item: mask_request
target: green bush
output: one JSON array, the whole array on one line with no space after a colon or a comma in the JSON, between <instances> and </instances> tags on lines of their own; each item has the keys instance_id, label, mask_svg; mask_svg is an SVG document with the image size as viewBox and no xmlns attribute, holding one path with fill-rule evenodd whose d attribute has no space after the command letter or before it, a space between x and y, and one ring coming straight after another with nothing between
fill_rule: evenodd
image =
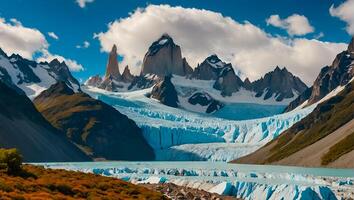
<instances>
[{"instance_id":1,"label":"green bush","mask_svg":"<svg viewBox=\"0 0 354 200\"><path fill-rule=\"evenodd\" d=\"M1 166L6 166L7 172L9 174L15 175L20 173L21 172L22 172L21 168L22 162L22 156L18 151L17 149L0 149L0 162Z\"/></svg>"}]
</instances>

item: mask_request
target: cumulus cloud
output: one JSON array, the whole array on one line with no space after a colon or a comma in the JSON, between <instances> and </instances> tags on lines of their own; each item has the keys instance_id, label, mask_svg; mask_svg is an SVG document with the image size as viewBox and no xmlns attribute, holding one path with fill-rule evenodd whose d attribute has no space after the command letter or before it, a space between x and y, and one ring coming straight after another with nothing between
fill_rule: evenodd
<instances>
[{"instance_id":1,"label":"cumulus cloud","mask_svg":"<svg viewBox=\"0 0 354 200\"><path fill-rule=\"evenodd\" d=\"M294 14L284 19L281 19L279 15L271 15L267 20L266 18L267 25L271 25L280 28L285 29L289 35L306 35L306 34L314 32L314 27L311 26L308 19L305 16L297 14Z\"/></svg>"},{"instance_id":2,"label":"cumulus cloud","mask_svg":"<svg viewBox=\"0 0 354 200\"><path fill-rule=\"evenodd\" d=\"M294 39L276 37L272 36L249 22L239 22L215 12L191 8L173 7L166 5L150 5L143 9L139 8L132 13L129 17L117 20L109 24L106 33L105 31L94 35L100 42L102 51L109 52L114 44L116 44L120 55L124 57L122 66L129 65L133 73L138 74L143 57L151 43L157 39L164 33L168 33L175 41L175 43L181 46L183 56L186 57L188 62L194 67L208 56L215 53L222 59L227 62L231 62L236 70L241 70L243 78L248 77L252 80L258 79L267 72L274 69L276 65L285 66L296 75L300 76L307 84L311 84L319 72L322 67L331 63L337 53L345 49L347 45L343 44L324 42L318 40Z\"/></svg>"},{"instance_id":3,"label":"cumulus cloud","mask_svg":"<svg viewBox=\"0 0 354 200\"><path fill-rule=\"evenodd\" d=\"M25 27L18 21L14 19L10 19L10 22L5 22L7 21L1 17L0 22L0 47L6 52L19 54L26 58L30 59L34 53L42 49L48 48L48 43L45 37L39 30L32 28Z\"/></svg>"},{"instance_id":4,"label":"cumulus cloud","mask_svg":"<svg viewBox=\"0 0 354 200\"><path fill-rule=\"evenodd\" d=\"M76 45L76 48L80 49L83 48L87 48L91 45L90 44L88 41L84 41L82 45Z\"/></svg>"},{"instance_id":5,"label":"cumulus cloud","mask_svg":"<svg viewBox=\"0 0 354 200\"><path fill-rule=\"evenodd\" d=\"M85 7L87 3L91 3L95 1L93 0L76 0L76 3L80 6L78 7L84 8Z\"/></svg>"},{"instance_id":6,"label":"cumulus cloud","mask_svg":"<svg viewBox=\"0 0 354 200\"><path fill-rule=\"evenodd\" d=\"M66 58L60 55L54 54L52 54L46 50L43 50L42 52L42 56L37 59L37 61L42 62L46 61L49 62L53 60L53 59L57 59L61 62L63 62L64 61L68 67L70 71L76 71L74 72L83 71L84 69L84 67L76 61L71 59Z\"/></svg>"},{"instance_id":7,"label":"cumulus cloud","mask_svg":"<svg viewBox=\"0 0 354 200\"><path fill-rule=\"evenodd\" d=\"M83 66L76 61L71 59L64 58L63 56L52 54L48 50L49 45L44 35L38 30L34 28L29 28L22 25L22 23L14 19L10 19L10 22L6 22L5 18L0 18L0 46L8 55L13 53L18 54L25 58L30 59L34 59L33 56L37 53L41 54L40 58L37 58L38 61L50 61L56 58L61 61L65 61L71 71L78 71L83 70Z\"/></svg>"},{"instance_id":8,"label":"cumulus cloud","mask_svg":"<svg viewBox=\"0 0 354 200\"><path fill-rule=\"evenodd\" d=\"M331 6L329 10L331 16L337 17L346 22L347 24L347 25L346 29L349 34L354 35L354 0L348 0L344 2L337 7L334 7L334 5Z\"/></svg>"},{"instance_id":9,"label":"cumulus cloud","mask_svg":"<svg viewBox=\"0 0 354 200\"><path fill-rule=\"evenodd\" d=\"M53 32L49 32L47 33L48 35L49 36L54 39L57 40L60 38Z\"/></svg>"}]
</instances>

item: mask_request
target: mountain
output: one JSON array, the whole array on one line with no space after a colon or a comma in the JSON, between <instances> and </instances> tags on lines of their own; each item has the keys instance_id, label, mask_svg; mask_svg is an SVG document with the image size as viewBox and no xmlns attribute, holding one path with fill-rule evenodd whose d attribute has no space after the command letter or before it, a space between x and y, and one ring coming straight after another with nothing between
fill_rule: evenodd
<instances>
[{"instance_id":1,"label":"mountain","mask_svg":"<svg viewBox=\"0 0 354 200\"><path fill-rule=\"evenodd\" d=\"M124 88L124 84L123 86L120 82L122 81L122 77L119 71L119 67L117 57L117 49L116 45L113 45L110 53L109 53L107 66L106 67L106 72L104 77L98 87L105 90L110 91L119 91L119 89ZM90 82L88 79L88 84L90 84ZM91 85L89 86L94 86L92 85Z\"/></svg>"},{"instance_id":2,"label":"mountain","mask_svg":"<svg viewBox=\"0 0 354 200\"><path fill-rule=\"evenodd\" d=\"M176 45L171 37L167 34L163 34L158 40L152 43L144 57L142 67L141 75L154 74L162 77L173 74L183 76L185 76L193 70L191 68L184 58L182 58L181 50L180 46Z\"/></svg>"},{"instance_id":3,"label":"mountain","mask_svg":"<svg viewBox=\"0 0 354 200\"><path fill-rule=\"evenodd\" d=\"M281 69L278 66L271 72L266 73L263 77L258 80L254 81L251 85L252 90L256 92L256 97L263 97L264 100L271 98L273 95L277 101L281 101L286 98L292 98L297 95L303 93L307 88L306 84L301 81L300 78L296 77L285 68Z\"/></svg>"},{"instance_id":4,"label":"mountain","mask_svg":"<svg viewBox=\"0 0 354 200\"><path fill-rule=\"evenodd\" d=\"M172 107L178 107L178 102L179 102L176 90L174 86L171 81L171 76L165 76L163 80L162 80L154 86L151 92L151 97L158 100L165 105Z\"/></svg>"},{"instance_id":5,"label":"mountain","mask_svg":"<svg viewBox=\"0 0 354 200\"><path fill-rule=\"evenodd\" d=\"M0 81L0 146L3 148L15 148L19 149L26 162L51 162L74 161L86 161L90 160L87 156L82 153L76 146L69 142L61 132L55 128L39 113L30 100L24 93L19 94L19 93ZM38 76L34 76L30 78L37 77Z\"/></svg>"},{"instance_id":6,"label":"mountain","mask_svg":"<svg viewBox=\"0 0 354 200\"><path fill-rule=\"evenodd\" d=\"M56 59L50 62L42 62L38 63L24 58L16 54L12 54L11 56L7 56L7 54L0 49L0 79L9 86L13 88L20 88L28 97L32 99L50 86L58 81L63 81L76 92L80 90L80 85L78 81L72 76L65 62L60 62Z\"/></svg>"},{"instance_id":7,"label":"mountain","mask_svg":"<svg viewBox=\"0 0 354 200\"><path fill-rule=\"evenodd\" d=\"M103 158L111 160L154 160L154 155L153 151L143 138L140 128L131 120L112 107L98 100L92 98L88 95L82 92L76 93L63 82L58 82L43 92L38 96L33 101L37 108L50 123L55 127L66 133L66 136L74 143L80 146L83 151L94 158Z\"/></svg>"},{"instance_id":8,"label":"mountain","mask_svg":"<svg viewBox=\"0 0 354 200\"><path fill-rule=\"evenodd\" d=\"M114 44L109 55L108 61L106 69L105 77L104 77L105 79L110 77L116 80L120 80L121 76L121 75L119 71L119 67L117 57L117 48L115 44Z\"/></svg>"},{"instance_id":9,"label":"mountain","mask_svg":"<svg viewBox=\"0 0 354 200\"><path fill-rule=\"evenodd\" d=\"M224 68L228 68L227 64L219 59L217 55L214 54L206 58L201 64L196 67L193 73L192 77L196 79L205 80L217 80L221 73Z\"/></svg>"},{"instance_id":10,"label":"mountain","mask_svg":"<svg viewBox=\"0 0 354 200\"><path fill-rule=\"evenodd\" d=\"M123 73L122 74L122 81L125 82L130 83L134 80L135 76L131 74L128 66L127 65L124 69Z\"/></svg>"},{"instance_id":11,"label":"mountain","mask_svg":"<svg viewBox=\"0 0 354 200\"><path fill-rule=\"evenodd\" d=\"M101 77L98 75L93 76L89 77L89 79L85 81L84 85L92 86L95 87L99 87L99 86L102 82L103 81Z\"/></svg>"},{"instance_id":12,"label":"mountain","mask_svg":"<svg viewBox=\"0 0 354 200\"><path fill-rule=\"evenodd\" d=\"M284 110L289 111L293 109L307 101L305 106L315 103L321 99L329 93L338 87L347 84L354 76L354 47L353 49L354 43L354 36L348 46L347 50L344 51L338 54L330 66L326 66L322 68L313 85L311 91L307 91L307 92L301 95L291 103L290 102L289 106Z\"/></svg>"},{"instance_id":13,"label":"mountain","mask_svg":"<svg viewBox=\"0 0 354 200\"><path fill-rule=\"evenodd\" d=\"M317 105L314 111L280 135L278 138L270 142L262 148L251 154L235 161L237 163L268 164L274 164L293 165L317 167L321 166L340 167L354 167L354 145L353 147L354 135L354 81L350 81L339 94Z\"/></svg>"}]
</instances>

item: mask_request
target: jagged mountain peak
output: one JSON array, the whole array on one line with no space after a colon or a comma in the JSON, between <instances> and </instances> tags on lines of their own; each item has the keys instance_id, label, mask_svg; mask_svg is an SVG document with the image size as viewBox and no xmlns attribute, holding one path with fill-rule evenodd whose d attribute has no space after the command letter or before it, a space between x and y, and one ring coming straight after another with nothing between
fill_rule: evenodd
<instances>
[{"instance_id":1,"label":"jagged mountain peak","mask_svg":"<svg viewBox=\"0 0 354 200\"><path fill-rule=\"evenodd\" d=\"M274 70L265 74L263 77L257 80L252 83L252 89L257 92L256 96L259 97L263 95L265 100L270 98L275 95L276 101L281 101L285 98L291 98L295 96L294 91L296 91L299 95L307 89L306 84L301 81L301 79L295 76L284 67L282 69L277 65Z\"/></svg>"},{"instance_id":2,"label":"jagged mountain peak","mask_svg":"<svg viewBox=\"0 0 354 200\"><path fill-rule=\"evenodd\" d=\"M117 46L114 44L110 53L109 54L108 62L107 65L106 69L105 78L109 78L110 77L114 79L118 79L122 76L121 75L119 71L119 67L117 57Z\"/></svg>"},{"instance_id":3,"label":"jagged mountain peak","mask_svg":"<svg viewBox=\"0 0 354 200\"><path fill-rule=\"evenodd\" d=\"M176 45L171 37L166 33L164 33L159 39L152 43L148 50L148 51L146 55L148 56L152 56L156 54L160 49L166 46L170 46L174 47L179 45Z\"/></svg>"}]
</instances>

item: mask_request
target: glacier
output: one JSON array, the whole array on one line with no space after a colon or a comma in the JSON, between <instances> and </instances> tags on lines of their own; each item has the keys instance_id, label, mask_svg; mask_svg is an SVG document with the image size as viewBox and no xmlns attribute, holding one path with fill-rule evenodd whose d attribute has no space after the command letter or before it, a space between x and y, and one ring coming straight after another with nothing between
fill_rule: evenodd
<instances>
[{"instance_id":1,"label":"glacier","mask_svg":"<svg viewBox=\"0 0 354 200\"><path fill-rule=\"evenodd\" d=\"M166 106L153 99L146 97L152 88L130 92L110 92L92 87L82 87L82 89L93 97L113 106L122 113L133 119L142 130L143 136L155 151L157 160L198 160L229 161L250 153L256 150L263 145L275 138L284 131L310 113L315 107L315 105L310 106L287 113L274 115L273 111L270 111L272 116L254 119L234 120L227 119L231 115L239 115L244 116L245 110L239 113L233 112L226 113L227 117L223 117L223 111L214 115L192 112L185 110ZM248 104L247 109L250 113L260 109L261 104ZM274 112L279 113L281 107L274 107L279 110ZM272 107L267 104L262 107Z\"/></svg>"},{"instance_id":2,"label":"glacier","mask_svg":"<svg viewBox=\"0 0 354 200\"><path fill-rule=\"evenodd\" d=\"M284 166L269 166L232 164L221 162L136 162L125 162L118 161L114 162L91 162L69 163L32 163L47 168L62 169L92 173L105 176L117 178L137 184L144 184L149 183L153 184L170 182L177 185L195 188L215 193L232 196L244 199L328 199L346 199L354 197L354 170L348 169L311 168Z\"/></svg>"}]
</instances>

